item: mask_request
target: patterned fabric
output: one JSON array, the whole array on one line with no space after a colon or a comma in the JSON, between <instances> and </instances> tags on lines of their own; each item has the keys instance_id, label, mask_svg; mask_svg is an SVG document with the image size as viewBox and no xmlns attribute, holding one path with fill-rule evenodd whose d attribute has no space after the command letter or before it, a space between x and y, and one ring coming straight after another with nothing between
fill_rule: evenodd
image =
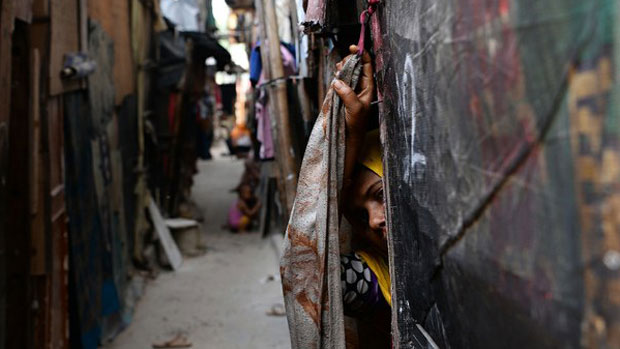
<instances>
[{"instance_id":1,"label":"patterned fabric","mask_svg":"<svg viewBox=\"0 0 620 349\"><path fill-rule=\"evenodd\" d=\"M330 88L311 134L305 153L300 172L295 202L291 214L284 245L284 251L281 262L281 270L284 296L293 348L345 348L344 314L340 272L340 242L350 240L339 230L340 216L338 209L339 198L343 180L345 147L345 110L338 95ZM360 58L354 56L347 61L340 73L341 80L351 86L357 86L361 70Z\"/></svg>"},{"instance_id":2,"label":"patterned fabric","mask_svg":"<svg viewBox=\"0 0 620 349\"><path fill-rule=\"evenodd\" d=\"M363 316L372 312L377 305L381 302L382 298L377 278L368 265L358 254L354 253L349 255L341 256L341 283L344 305L344 315L356 317Z\"/></svg>"}]
</instances>

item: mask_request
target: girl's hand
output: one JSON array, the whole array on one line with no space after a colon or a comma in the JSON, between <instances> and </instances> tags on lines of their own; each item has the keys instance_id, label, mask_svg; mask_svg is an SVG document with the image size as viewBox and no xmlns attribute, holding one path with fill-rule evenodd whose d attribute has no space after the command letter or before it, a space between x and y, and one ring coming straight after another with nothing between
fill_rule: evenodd
<instances>
[{"instance_id":1,"label":"girl's hand","mask_svg":"<svg viewBox=\"0 0 620 349\"><path fill-rule=\"evenodd\" d=\"M334 90L342 100L345 107L346 116L346 131L344 177L344 189L348 188L352 182L352 177L357 159L358 153L362 149L367 129L368 116L371 102L374 97L375 89L372 62L369 54L365 52L362 57L362 73L356 91L337 78L333 83ZM351 56L347 56L344 60L337 64L339 72L345 63ZM355 45L351 45L350 50L351 54L357 54L359 48Z\"/></svg>"},{"instance_id":2,"label":"girl's hand","mask_svg":"<svg viewBox=\"0 0 620 349\"><path fill-rule=\"evenodd\" d=\"M340 80L336 79L333 83L334 90L340 97L344 104L346 112L346 119L347 137L361 138L365 135L370 105L374 96L374 85L373 70L370 55L365 51L361 59L363 64L361 78L355 91ZM339 72L345 63L351 56L348 56L336 65ZM358 53L358 47L352 44L349 48L352 55Z\"/></svg>"}]
</instances>

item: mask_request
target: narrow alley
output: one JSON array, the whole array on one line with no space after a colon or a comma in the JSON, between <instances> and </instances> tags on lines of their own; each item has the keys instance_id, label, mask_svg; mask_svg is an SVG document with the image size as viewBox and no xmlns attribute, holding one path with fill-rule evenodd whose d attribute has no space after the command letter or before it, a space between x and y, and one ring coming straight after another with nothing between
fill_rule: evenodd
<instances>
[{"instance_id":1,"label":"narrow alley","mask_svg":"<svg viewBox=\"0 0 620 349\"><path fill-rule=\"evenodd\" d=\"M0 0L0 349L408 349L515 348L620 349L620 0Z\"/></svg>"},{"instance_id":2,"label":"narrow alley","mask_svg":"<svg viewBox=\"0 0 620 349\"><path fill-rule=\"evenodd\" d=\"M235 194L230 190L237 185L243 170L243 160L216 157L213 161L199 161L192 197L204 215L202 230L206 238L207 251L204 255L186 259L177 272L165 271L147 285L143 298L138 302L132 323L111 343L104 348L116 349L150 348L152 344L168 340L178 334L183 334L192 343L194 348L231 348L282 349L291 348L286 317L267 314L283 304L277 257L281 239L278 235L263 239L258 232L233 234L222 229L228 209L226 204L233 201ZM213 146L214 155L221 151Z\"/></svg>"}]
</instances>

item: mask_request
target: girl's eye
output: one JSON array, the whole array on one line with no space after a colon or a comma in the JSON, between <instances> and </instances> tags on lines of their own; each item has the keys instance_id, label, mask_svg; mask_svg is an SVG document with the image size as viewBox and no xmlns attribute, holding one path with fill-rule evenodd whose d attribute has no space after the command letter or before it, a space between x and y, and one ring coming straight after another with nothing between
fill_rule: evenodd
<instances>
[{"instance_id":1,"label":"girl's eye","mask_svg":"<svg viewBox=\"0 0 620 349\"><path fill-rule=\"evenodd\" d=\"M384 200L384 193L383 189L379 189L381 190L377 191L376 196L379 201L383 202Z\"/></svg>"}]
</instances>

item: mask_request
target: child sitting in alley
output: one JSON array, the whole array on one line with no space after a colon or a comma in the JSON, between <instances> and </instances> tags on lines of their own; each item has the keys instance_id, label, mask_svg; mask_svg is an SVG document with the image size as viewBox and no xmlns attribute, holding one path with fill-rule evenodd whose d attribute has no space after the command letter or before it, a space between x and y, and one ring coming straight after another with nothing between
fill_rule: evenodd
<instances>
[{"instance_id":1,"label":"child sitting in alley","mask_svg":"<svg viewBox=\"0 0 620 349\"><path fill-rule=\"evenodd\" d=\"M258 199L254 194L251 185L243 183L239 186L238 190L239 197L230 207L228 215L228 228L233 232L245 232L249 230L253 222L258 216L261 205Z\"/></svg>"}]
</instances>

